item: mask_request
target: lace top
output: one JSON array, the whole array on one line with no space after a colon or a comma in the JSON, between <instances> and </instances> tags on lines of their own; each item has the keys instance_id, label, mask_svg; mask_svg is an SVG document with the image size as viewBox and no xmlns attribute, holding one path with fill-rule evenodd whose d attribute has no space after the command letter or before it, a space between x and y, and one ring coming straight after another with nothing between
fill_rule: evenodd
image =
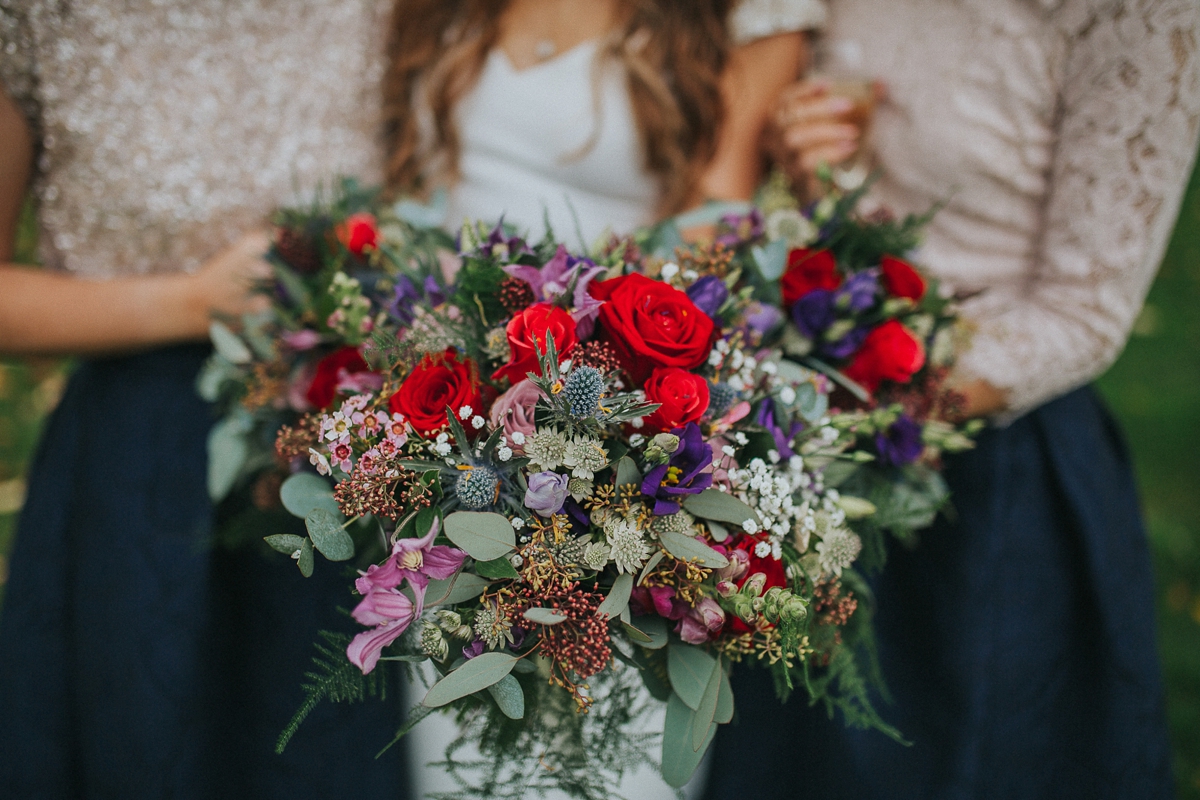
<instances>
[{"instance_id":1,"label":"lace top","mask_svg":"<svg viewBox=\"0 0 1200 800\"><path fill-rule=\"evenodd\" d=\"M872 141L885 172L874 194L897 212L924 211L938 200L949 200L930 227L920 260L960 290L986 290L965 309L978 328L961 363L965 372L1009 391L1013 416L1094 378L1114 360L1124 343L1163 253L1195 154L1200 113L1200 4L1187 0L831 0L827 47L833 71L856 71L885 80L890 98L877 109Z\"/></svg>"},{"instance_id":2,"label":"lace top","mask_svg":"<svg viewBox=\"0 0 1200 800\"><path fill-rule=\"evenodd\" d=\"M91 277L192 269L254 225L281 203L310 196L317 185L343 173L378 182L383 176L378 135L383 48L391 0L0 0L0 81L31 119L40 147L37 181L42 257L47 266Z\"/></svg>"}]
</instances>

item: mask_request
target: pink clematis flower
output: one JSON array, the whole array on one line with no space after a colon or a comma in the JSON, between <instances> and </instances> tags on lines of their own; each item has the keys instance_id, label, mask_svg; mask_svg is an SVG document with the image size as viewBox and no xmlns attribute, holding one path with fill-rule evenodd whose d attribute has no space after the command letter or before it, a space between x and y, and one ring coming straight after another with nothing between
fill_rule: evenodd
<instances>
[{"instance_id":1,"label":"pink clematis flower","mask_svg":"<svg viewBox=\"0 0 1200 800\"><path fill-rule=\"evenodd\" d=\"M453 575L462 565L467 553L452 547L432 544L439 530L439 524L436 518L428 533L419 539L399 539L394 542L392 553L383 564L370 566L356 581L356 588L364 597L351 614L360 624L374 627L357 635L347 649L347 657L366 674L372 671L378 662L382 649L397 639L422 613L426 591L430 579L446 579ZM407 580L413 599L402 593L398 587Z\"/></svg>"}]
</instances>

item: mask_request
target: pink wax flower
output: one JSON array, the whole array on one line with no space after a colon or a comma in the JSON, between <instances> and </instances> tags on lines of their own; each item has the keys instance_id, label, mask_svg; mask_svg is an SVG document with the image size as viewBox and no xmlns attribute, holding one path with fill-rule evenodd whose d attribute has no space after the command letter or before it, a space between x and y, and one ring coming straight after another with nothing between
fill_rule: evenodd
<instances>
[{"instance_id":1,"label":"pink wax flower","mask_svg":"<svg viewBox=\"0 0 1200 800\"><path fill-rule=\"evenodd\" d=\"M311 349L321 342L321 335L315 331L306 328L298 331L289 331L282 334L281 338L285 345L291 349L298 352L306 351Z\"/></svg>"},{"instance_id":2,"label":"pink wax flower","mask_svg":"<svg viewBox=\"0 0 1200 800\"><path fill-rule=\"evenodd\" d=\"M382 565L373 565L356 580L356 587L364 598L351 614L361 624L375 627L356 636L347 649L347 657L366 674L372 671L378 662L382 649L397 639L422 612L426 590L430 579L447 579L460 568L466 556L465 552L448 546L432 544L439 530L439 524L436 518L428 533L419 539L397 539L393 546L392 553ZM414 600L401 593L398 588L407 579Z\"/></svg>"}]
</instances>

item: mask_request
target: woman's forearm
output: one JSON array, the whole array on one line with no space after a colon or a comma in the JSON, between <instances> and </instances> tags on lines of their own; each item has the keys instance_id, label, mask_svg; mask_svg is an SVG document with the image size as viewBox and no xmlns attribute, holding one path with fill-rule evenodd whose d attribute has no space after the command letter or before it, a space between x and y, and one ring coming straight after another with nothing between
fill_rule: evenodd
<instances>
[{"instance_id":1,"label":"woman's forearm","mask_svg":"<svg viewBox=\"0 0 1200 800\"><path fill-rule=\"evenodd\" d=\"M125 351L203 338L207 329L209 309L197 289L195 277L187 275L143 276L101 281L86 280L10 264L0 265L0 353L24 355L41 354L93 354Z\"/></svg>"}]
</instances>

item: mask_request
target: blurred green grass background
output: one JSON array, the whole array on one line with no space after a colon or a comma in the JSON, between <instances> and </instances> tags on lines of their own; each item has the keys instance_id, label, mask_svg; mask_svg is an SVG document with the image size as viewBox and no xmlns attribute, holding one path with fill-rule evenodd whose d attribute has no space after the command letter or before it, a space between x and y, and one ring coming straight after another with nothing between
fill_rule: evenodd
<instances>
[{"instance_id":1,"label":"blurred green grass background","mask_svg":"<svg viewBox=\"0 0 1200 800\"><path fill-rule=\"evenodd\" d=\"M1194 173L1170 248L1125 352L1098 384L1126 430L1134 454L1149 527L1158 584L1158 622L1180 799L1200 800L1200 432L1200 172ZM11 550L17 516L25 491L24 477L44 419L61 394L66 368L58 361L0 360L0 600L7 577L7 555ZM27 211L20 233L18 260L33 263L34 235L32 212Z\"/></svg>"}]
</instances>

